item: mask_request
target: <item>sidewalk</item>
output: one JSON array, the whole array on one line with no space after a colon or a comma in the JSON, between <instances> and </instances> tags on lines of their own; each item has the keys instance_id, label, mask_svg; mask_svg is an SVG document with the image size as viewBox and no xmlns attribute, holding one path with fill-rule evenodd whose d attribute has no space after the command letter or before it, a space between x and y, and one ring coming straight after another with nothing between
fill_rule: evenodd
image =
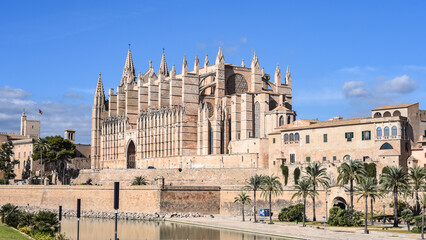
<instances>
[{"instance_id":1,"label":"sidewalk","mask_svg":"<svg viewBox=\"0 0 426 240\"><path fill-rule=\"evenodd\" d=\"M328 227L324 230L323 226L307 226L303 228L300 222L298 226L294 223L282 222L275 222L275 224L260 223L246 222L241 222L241 216L237 216L215 215L214 218L209 217L199 218L175 219L167 219L167 221L201 226L215 228L252 233L252 234L267 235L292 239L307 239L330 240L355 240L359 239L366 240L402 239L410 239L408 240L420 239L420 234L409 234L388 232L370 231L370 234L364 234L362 229L357 229L335 227Z\"/></svg>"}]
</instances>

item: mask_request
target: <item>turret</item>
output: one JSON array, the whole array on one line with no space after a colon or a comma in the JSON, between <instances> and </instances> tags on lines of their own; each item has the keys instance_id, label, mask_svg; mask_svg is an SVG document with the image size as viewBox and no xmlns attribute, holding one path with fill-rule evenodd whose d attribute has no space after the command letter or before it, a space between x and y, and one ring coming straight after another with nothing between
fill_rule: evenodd
<instances>
[{"instance_id":1,"label":"turret","mask_svg":"<svg viewBox=\"0 0 426 240\"><path fill-rule=\"evenodd\" d=\"M225 62L223 54L221 49L220 47L216 58L215 64L218 65L218 64L223 65L225 64Z\"/></svg>"},{"instance_id":2,"label":"turret","mask_svg":"<svg viewBox=\"0 0 426 240\"><path fill-rule=\"evenodd\" d=\"M101 76L101 73L99 73L99 76L95 94L94 97L94 104L92 110L92 124L91 147L91 168L100 168L100 145L101 123L101 116L104 109L105 100L104 89Z\"/></svg>"},{"instance_id":3,"label":"turret","mask_svg":"<svg viewBox=\"0 0 426 240\"><path fill-rule=\"evenodd\" d=\"M21 122L20 135L21 135L25 136L26 134L26 124L27 118L25 113L25 109L24 109L22 114L21 117Z\"/></svg>"},{"instance_id":4,"label":"turret","mask_svg":"<svg viewBox=\"0 0 426 240\"><path fill-rule=\"evenodd\" d=\"M104 89L102 80L101 75L101 73L99 73L99 76L98 81L94 98L94 106L102 106L104 104L105 100Z\"/></svg>"}]
</instances>

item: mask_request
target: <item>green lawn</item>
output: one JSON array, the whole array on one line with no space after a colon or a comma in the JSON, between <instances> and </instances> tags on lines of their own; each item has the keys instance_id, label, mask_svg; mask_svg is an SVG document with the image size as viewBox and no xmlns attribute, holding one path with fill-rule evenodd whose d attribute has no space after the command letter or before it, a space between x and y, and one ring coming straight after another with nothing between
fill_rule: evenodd
<instances>
[{"instance_id":1,"label":"green lawn","mask_svg":"<svg viewBox=\"0 0 426 240\"><path fill-rule=\"evenodd\" d=\"M11 228L2 224L0 224L0 240L29 240L29 238L19 232L18 231Z\"/></svg>"}]
</instances>

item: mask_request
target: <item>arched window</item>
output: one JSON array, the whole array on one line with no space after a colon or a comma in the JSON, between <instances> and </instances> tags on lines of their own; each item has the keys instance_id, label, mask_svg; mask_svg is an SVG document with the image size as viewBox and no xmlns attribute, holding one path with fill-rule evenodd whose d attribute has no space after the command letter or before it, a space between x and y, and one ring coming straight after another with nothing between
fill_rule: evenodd
<instances>
[{"instance_id":1,"label":"arched window","mask_svg":"<svg viewBox=\"0 0 426 240\"><path fill-rule=\"evenodd\" d=\"M376 131L376 134L377 138L381 138L382 134L382 128L380 127L378 127Z\"/></svg>"},{"instance_id":2,"label":"arched window","mask_svg":"<svg viewBox=\"0 0 426 240\"><path fill-rule=\"evenodd\" d=\"M397 110L393 112L393 116L401 116L401 115L400 111Z\"/></svg>"},{"instance_id":3,"label":"arched window","mask_svg":"<svg viewBox=\"0 0 426 240\"><path fill-rule=\"evenodd\" d=\"M285 125L284 124L284 117L282 116L280 116L279 121L279 126Z\"/></svg>"},{"instance_id":4,"label":"arched window","mask_svg":"<svg viewBox=\"0 0 426 240\"><path fill-rule=\"evenodd\" d=\"M388 143L384 143L380 148L380 150L386 150L393 149L392 145L391 145Z\"/></svg>"},{"instance_id":5,"label":"arched window","mask_svg":"<svg viewBox=\"0 0 426 240\"><path fill-rule=\"evenodd\" d=\"M233 74L227 79L226 84L226 91L228 95L229 95L236 94L234 93L240 94L244 93L248 91L248 87L247 82L244 77L240 74Z\"/></svg>"},{"instance_id":6,"label":"arched window","mask_svg":"<svg viewBox=\"0 0 426 240\"><path fill-rule=\"evenodd\" d=\"M295 142L298 143L300 138L299 135L299 133L295 133Z\"/></svg>"},{"instance_id":7,"label":"arched window","mask_svg":"<svg viewBox=\"0 0 426 240\"><path fill-rule=\"evenodd\" d=\"M259 138L260 136L260 103L258 102L256 102L254 108L254 132L255 138Z\"/></svg>"},{"instance_id":8,"label":"arched window","mask_svg":"<svg viewBox=\"0 0 426 240\"><path fill-rule=\"evenodd\" d=\"M284 137L284 143L287 144L288 144L289 137L288 134L285 134Z\"/></svg>"},{"instance_id":9,"label":"arched window","mask_svg":"<svg viewBox=\"0 0 426 240\"><path fill-rule=\"evenodd\" d=\"M389 129L389 127L385 127L384 130L384 135L385 139L387 137L389 137L389 132L390 134Z\"/></svg>"},{"instance_id":10,"label":"arched window","mask_svg":"<svg viewBox=\"0 0 426 240\"><path fill-rule=\"evenodd\" d=\"M348 161L351 160L351 156L349 155L345 155L343 158L344 161Z\"/></svg>"},{"instance_id":11,"label":"arched window","mask_svg":"<svg viewBox=\"0 0 426 240\"><path fill-rule=\"evenodd\" d=\"M395 137L397 136L397 128L398 127L394 126L392 128L392 136Z\"/></svg>"},{"instance_id":12,"label":"arched window","mask_svg":"<svg viewBox=\"0 0 426 240\"><path fill-rule=\"evenodd\" d=\"M380 112L376 112L374 115L374 118L380 118L382 116Z\"/></svg>"},{"instance_id":13,"label":"arched window","mask_svg":"<svg viewBox=\"0 0 426 240\"><path fill-rule=\"evenodd\" d=\"M391 113L387 111L383 114L383 117L390 117L391 115Z\"/></svg>"},{"instance_id":14,"label":"arched window","mask_svg":"<svg viewBox=\"0 0 426 240\"><path fill-rule=\"evenodd\" d=\"M294 135L292 132L289 137L290 139L290 143L294 142Z\"/></svg>"}]
</instances>

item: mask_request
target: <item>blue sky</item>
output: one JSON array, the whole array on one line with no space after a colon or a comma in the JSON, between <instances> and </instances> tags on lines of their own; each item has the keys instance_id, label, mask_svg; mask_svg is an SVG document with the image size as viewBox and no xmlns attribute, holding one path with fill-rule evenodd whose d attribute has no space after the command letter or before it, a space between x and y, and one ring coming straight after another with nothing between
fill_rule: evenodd
<instances>
[{"instance_id":1,"label":"blue sky","mask_svg":"<svg viewBox=\"0 0 426 240\"><path fill-rule=\"evenodd\" d=\"M163 47L170 70L174 63L180 71L184 53L192 67L195 55L199 55L203 65L204 55L208 53L211 63L215 58L220 45L223 50L226 63L240 64L243 58L248 65L256 50L261 66L272 76L278 62L283 70L289 65L292 74L293 96L293 106L300 118L325 120L337 116L350 117L367 116L372 108L383 105L414 102L420 102L420 107L425 110L426 56L426 1L171 1L3 1L0 5L0 132L19 132L19 117L24 107L29 117L39 119L35 109L41 108L44 112L42 119L42 135L63 135L63 130L70 128L77 130L77 142L90 143L91 106L98 75L101 71L105 89L114 88L119 84L129 41L131 46L136 71L146 72L150 59L158 70Z\"/></svg>"}]
</instances>

